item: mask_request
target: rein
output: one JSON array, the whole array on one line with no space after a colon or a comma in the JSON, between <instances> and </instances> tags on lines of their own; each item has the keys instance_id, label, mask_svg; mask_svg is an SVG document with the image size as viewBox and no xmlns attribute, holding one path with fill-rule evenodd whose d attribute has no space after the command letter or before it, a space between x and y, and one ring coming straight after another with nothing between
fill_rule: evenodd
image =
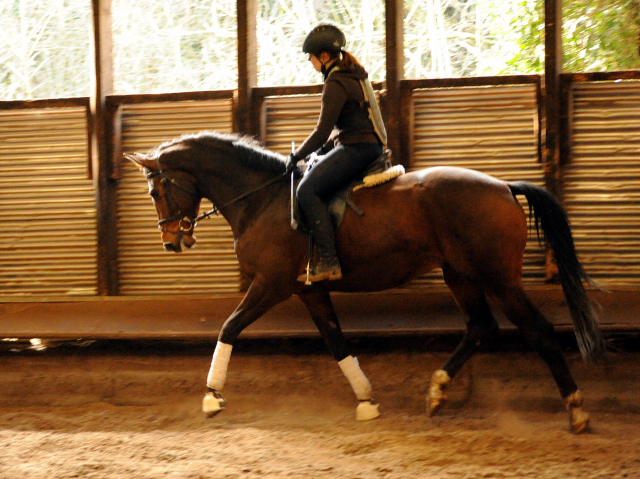
<instances>
[{"instance_id":1,"label":"rein","mask_svg":"<svg viewBox=\"0 0 640 479\"><path fill-rule=\"evenodd\" d=\"M180 220L180 227L179 236L187 235L192 236L196 225L203 219L208 218L213 214L218 215L220 210L255 193L279 180L288 174L286 172L281 175L276 176L261 184L257 187L240 195L224 204L220 207L214 204L212 209L193 218L187 216L183 216L180 210L178 209L175 201L170 193L168 186L173 185L182 190L195 197L198 196L197 192L190 188L179 183L165 173L160 164L158 158L156 158L157 171L148 172L145 178L150 179L157 176L161 177L161 181L165 186L165 196L170 213L176 209L179 211L167 218L158 221L158 228L164 232L170 232L162 225ZM187 222L187 227L182 227L182 222Z\"/></svg>"},{"instance_id":2,"label":"rein","mask_svg":"<svg viewBox=\"0 0 640 479\"><path fill-rule=\"evenodd\" d=\"M219 210L224 208L268 186L287 175L286 171L284 174L275 177L263 183L254 189L244 193L237 197L224 204L220 208L214 205L213 209L205 213L200 214L194 221L196 222L200 220L208 217L215 213L217 215L219 214Z\"/></svg>"}]
</instances>

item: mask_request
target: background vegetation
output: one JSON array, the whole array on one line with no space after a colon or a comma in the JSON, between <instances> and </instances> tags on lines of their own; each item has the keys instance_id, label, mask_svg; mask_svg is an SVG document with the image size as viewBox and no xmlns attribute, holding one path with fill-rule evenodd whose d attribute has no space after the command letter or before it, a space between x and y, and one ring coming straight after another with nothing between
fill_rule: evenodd
<instances>
[{"instance_id":1,"label":"background vegetation","mask_svg":"<svg viewBox=\"0 0 640 479\"><path fill-rule=\"evenodd\" d=\"M235 0L113 0L113 37L115 92L121 94L236 88L237 80ZM543 2L539 0L405 0L405 77L410 78L448 77L542 72L544 63L543 32ZM0 100L88 96L90 88L90 2L86 0L0 0ZM384 45L384 0L259 0L257 18L259 86L315 83L321 81L299 49L307 32L319 22L333 22L343 27L348 40L347 48L363 62L374 80L383 80L385 72ZM564 0L563 23L564 67L566 71L593 71L640 69L640 0Z\"/></svg>"}]
</instances>

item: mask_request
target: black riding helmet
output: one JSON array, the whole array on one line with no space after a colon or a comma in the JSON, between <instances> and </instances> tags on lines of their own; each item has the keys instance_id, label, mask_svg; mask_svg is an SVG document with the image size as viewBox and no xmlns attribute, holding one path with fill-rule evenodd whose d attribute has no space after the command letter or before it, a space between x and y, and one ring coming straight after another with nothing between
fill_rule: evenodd
<instances>
[{"instance_id":1,"label":"black riding helmet","mask_svg":"<svg viewBox=\"0 0 640 479\"><path fill-rule=\"evenodd\" d=\"M340 29L333 25L327 24L316 26L309 34L308 34L304 41L302 49L303 53L310 54L317 56L323 51L339 52L346 46L346 40L344 35Z\"/></svg>"}]
</instances>

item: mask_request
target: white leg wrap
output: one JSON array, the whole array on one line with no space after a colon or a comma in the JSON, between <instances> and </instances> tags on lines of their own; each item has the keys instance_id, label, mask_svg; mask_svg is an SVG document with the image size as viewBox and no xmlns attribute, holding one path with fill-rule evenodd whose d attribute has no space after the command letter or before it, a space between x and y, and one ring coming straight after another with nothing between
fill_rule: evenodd
<instances>
[{"instance_id":1,"label":"white leg wrap","mask_svg":"<svg viewBox=\"0 0 640 479\"><path fill-rule=\"evenodd\" d=\"M208 387L217 391L221 391L224 386L232 349L232 345L231 345L218 341L213 356L211 367L208 374L207 383Z\"/></svg>"},{"instance_id":2,"label":"white leg wrap","mask_svg":"<svg viewBox=\"0 0 640 479\"><path fill-rule=\"evenodd\" d=\"M364 401L365 400L370 400L372 396L372 388L369 381L361 370L358 363L357 359L352 356L349 356L338 362L341 369L351 385L358 400Z\"/></svg>"}]
</instances>

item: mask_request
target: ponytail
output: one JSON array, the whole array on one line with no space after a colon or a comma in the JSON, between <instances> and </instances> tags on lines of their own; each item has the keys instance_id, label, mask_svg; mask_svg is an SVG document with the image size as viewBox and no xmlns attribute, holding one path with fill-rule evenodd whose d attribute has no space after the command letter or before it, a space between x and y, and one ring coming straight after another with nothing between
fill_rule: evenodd
<instances>
[{"instance_id":1,"label":"ponytail","mask_svg":"<svg viewBox=\"0 0 640 479\"><path fill-rule=\"evenodd\" d=\"M356 57L347 51L342 50L342 58L339 62L339 67L342 69L348 69L353 67L365 69L356 58Z\"/></svg>"},{"instance_id":2,"label":"ponytail","mask_svg":"<svg viewBox=\"0 0 640 479\"><path fill-rule=\"evenodd\" d=\"M331 59L338 59L337 66L342 70L360 70L366 72L365 68L363 66L357 59L354 55L347 51L343 50L339 52L334 50L324 50L317 55L317 56L324 52L328 53Z\"/></svg>"}]
</instances>

